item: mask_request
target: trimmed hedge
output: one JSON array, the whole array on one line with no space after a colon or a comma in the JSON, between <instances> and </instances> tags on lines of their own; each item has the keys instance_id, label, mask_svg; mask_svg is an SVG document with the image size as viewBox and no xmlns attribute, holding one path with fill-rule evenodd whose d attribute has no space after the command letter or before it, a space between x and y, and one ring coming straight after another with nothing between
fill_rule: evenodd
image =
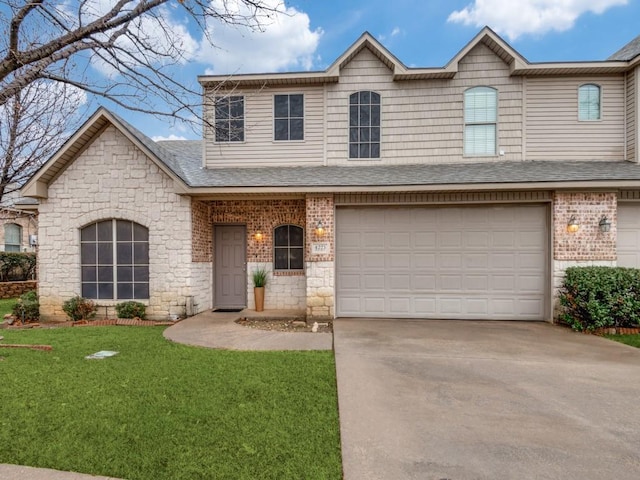
<instances>
[{"instance_id":1,"label":"trimmed hedge","mask_svg":"<svg viewBox=\"0 0 640 480\"><path fill-rule=\"evenodd\" d=\"M36 264L36 254L28 252L0 252L0 282L15 281L20 281L31 280L35 278Z\"/></svg>"},{"instance_id":2,"label":"trimmed hedge","mask_svg":"<svg viewBox=\"0 0 640 480\"><path fill-rule=\"evenodd\" d=\"M616 267L569 267L566 271L559 298L562 308L561 319L577 331L593 331L600 328L623 327L621 328L640 326L640 269Z\"/></svg>"}]
</instances>

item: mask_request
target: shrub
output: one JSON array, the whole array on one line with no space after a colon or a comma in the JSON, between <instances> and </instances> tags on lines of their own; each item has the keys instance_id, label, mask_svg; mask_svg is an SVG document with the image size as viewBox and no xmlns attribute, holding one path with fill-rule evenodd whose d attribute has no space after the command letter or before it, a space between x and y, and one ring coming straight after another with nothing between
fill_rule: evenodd
<instances>
[{"instance_id":1,"label":"shrub","mask_svg":"<svg viewBox=\"0 0 640 480\"><path fill-rule=\"evenodd\" d=\"M73 321L86 320L94 317L96 313L97 308L94 302L79 296L76 296L63 303L63 310Z\"/></svg>"},{"instance_id":2,"label":"shrub","mask_svg":"<svg viewBox=\"0 0 640 480\"><path fill-rule=\"evenodd\" d=\"M136 318L144 319L146 315L146 306L142 303L134 301L127 301L116 304L115 308L118 318L125 318L127 319Z\"/></svg>"},{"instance_id":3,"label":"shrub","mask_svg":"<svg viewBox=\"0 0 640 480\"><path fill-rule=\"evenodd\" d=\"M560 317L576 331L592 331L600 328L619 327L630 327L640 324L640 269L613 267L571 267L567 269L559 298L563 311Z\"/></svg>"},{"instance_id":4,"label":"shrub","mask_svg":"<svg viewBox=\"0 0 640 480\"><path fill-rule=\"evenodd\" d=\"M0 252L0 281L20 281L35 279L36 263L36 257L35 253L5 252Z\"/></svg>"},{"instance_id":5,"label":"shrub","mask_svg":"<svg viewBox=\"0 0 640 480\"><path fill-rule=\"evenodd\" d=\"M267 281L267 271L264 267L260 267L253 271L252 276L254 287L263 287L266 285Z\"/></svg>"},{"instance_id":6,"label":"shrub","mask_svg":"<svg viewBox=\"0 0 640 480\"><path fill-rule=\"evenodd\" d=\"M38 321L40 317L39 304L38 296L36 291L29 291L21 295L14 306L12 312L16 318L22 321Z\"/></svg>"}]
</instances>

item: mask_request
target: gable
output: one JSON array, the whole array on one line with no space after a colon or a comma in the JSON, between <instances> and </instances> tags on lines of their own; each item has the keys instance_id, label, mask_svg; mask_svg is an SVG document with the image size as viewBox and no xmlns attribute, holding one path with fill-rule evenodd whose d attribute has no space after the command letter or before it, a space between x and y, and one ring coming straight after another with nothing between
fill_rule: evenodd
<instances>
[{"instance_id":1,"label":"gable","mask_svg":"<svg viewBox=\"0 0 640 480\"><path fill-rule=\"evenodd\" d=\"M106 129L111 126L117 130L140 150L159 168L174 181L177 190L183 191L186 186L179 167L172 155L143 134L101 106L67 141L25 184L21 190L22 196L38 198L47 198L49 185L77 159L94 141Z\"/></svg>"}]
</instances>

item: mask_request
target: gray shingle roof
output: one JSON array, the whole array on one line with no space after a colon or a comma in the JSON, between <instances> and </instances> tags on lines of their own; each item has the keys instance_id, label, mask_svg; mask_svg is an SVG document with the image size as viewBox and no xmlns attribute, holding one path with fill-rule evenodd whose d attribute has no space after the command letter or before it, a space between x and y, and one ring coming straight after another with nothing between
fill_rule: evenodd
<instances>
[{"instance_id":1,"label":"gray shingle roof","mask_svg":"<svg viewBox=\"0 0 640 480\"><path fill-rule=\"evenodd\" d=\"M159 141L165 151L170 152L179 164L187 184L192 187L341 187L446 185L497 183L501 184L533 182L537 183L589 181L640 181L640 165L624 161L614 162L563 162L559 161L501 162L446 164L355 166L278 167L205 169L201 167L201 141Z\"/></svg>"},{"instance_id":2,"label":"gray shingle roof","mask_svg":"<svg viewBox=\"0 0 640 480\"><path fill-rule=\"evenodd\" d=\"M631 60L640 54L640 35L634 39L612 55L607 60L620 61L627 61Z\"/></svg>"}]
</instances>

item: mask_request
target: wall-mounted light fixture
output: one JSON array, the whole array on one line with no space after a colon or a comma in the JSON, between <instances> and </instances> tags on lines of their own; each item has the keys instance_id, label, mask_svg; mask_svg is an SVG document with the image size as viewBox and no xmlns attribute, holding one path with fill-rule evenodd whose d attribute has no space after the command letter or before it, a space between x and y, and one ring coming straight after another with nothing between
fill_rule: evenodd
<instances>
[{"instance_id":1,"label":"wall-mounted light fixture","mask_svg":"<svg viewBox=\"0 0 640 480\"><path fill-rule=\"evenodd\" d=\"M611 223L605 215L603 215L600 220L598 225L601 232L605 233L610 231Z\"/></svg>"},{"instance_id":2,"label":"wall-mounted light fixture","mask_svg":"<svg viewBox=\"0 0 640 480\"><path fill-rule=\"evenodd\" d=\"M577 220L575 216L576 215L572 215L569 220L567 226L567 231L570 233L574 233L578 231L580 227L580 225Z\"/></svg>"},{"instance_id":3,"label":"wall-mounted light fixture","mask_svg":"<svg viewBox=\"0 0 640 480\"><path fill-rule=\"evenodd\" d=\"M316 235L321 236L323 236L325 232L325 229L323 224L321 220L318 220L318 221L316 225L315 230Z\"/></svg>"},{"instance_id":4,"label":"wall-mounted light fixture","mask_svg":"<svg viewBox=\"0 0 640 480\"><path fill-rule=\"evenodd\" d=\"M264 237L263 238L263 233L259 230L255 233L254 237L256 241L260 242L262 241Z\"/></svg>"}]
</instances>

